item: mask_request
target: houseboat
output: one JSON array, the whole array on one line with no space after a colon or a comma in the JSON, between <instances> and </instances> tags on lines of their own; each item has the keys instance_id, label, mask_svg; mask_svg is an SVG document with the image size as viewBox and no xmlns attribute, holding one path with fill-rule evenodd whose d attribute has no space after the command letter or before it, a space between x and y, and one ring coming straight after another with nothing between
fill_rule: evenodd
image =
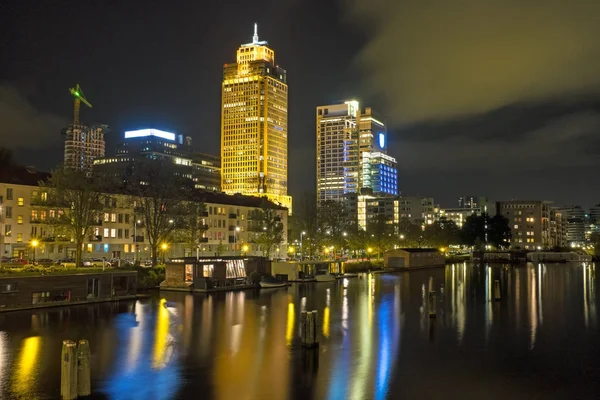
<instances>
[{"instance_id":1,"label":"houseboat","mask_svg":"<svg viewBox=\"0 0 600 400\"><path fill-rule=\"evenodd\" d=\"M165 279L160 285L160 290L167 290L201 292L207 292L256 288L258 282L250 281L251 274L255 272L262 276L271 276L271 262L264 257L225 257L203 258L186 257L179 259L171 259L165 266Z\"/></svg>"}]
</instances>

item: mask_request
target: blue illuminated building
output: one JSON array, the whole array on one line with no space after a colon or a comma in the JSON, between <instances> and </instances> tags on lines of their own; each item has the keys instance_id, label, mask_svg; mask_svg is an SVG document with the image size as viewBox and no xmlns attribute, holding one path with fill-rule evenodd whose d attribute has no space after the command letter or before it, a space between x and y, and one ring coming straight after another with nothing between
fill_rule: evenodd
<instances>
[{"instance_id":1,"label":"blue illuminated building","mask_svg":"<svg viewBox=\"0 0 600 400\"><path fill-rule=\"evenodd\" d=\"M363 188L370 188L373 193L381 193L393 195L398 195L398 178L395 158L379 152L363 153L362 168Z\"/></svg>"}]
</instances>

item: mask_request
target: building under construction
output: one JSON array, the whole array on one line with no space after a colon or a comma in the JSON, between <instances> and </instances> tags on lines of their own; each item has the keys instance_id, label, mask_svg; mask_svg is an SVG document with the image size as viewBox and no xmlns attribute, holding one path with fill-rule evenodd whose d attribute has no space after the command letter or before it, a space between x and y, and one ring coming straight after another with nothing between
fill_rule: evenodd
<instances>
[{"instance_id":1,"label":"building under construction","mask_svg":"<svg viewBox=\"0 0 600 400\"><path fill-rule=\"evenodd\" d=\"M104 135L107 129L107 125L100 125L90 126L79 124L72 124L62 130L65 135L64 158L64 167L87 171L92 169L93 159L104 157L105 153L105 144Z\"/></svg>"},{"instance_id":2,"label":"building under construction","mask_svg":"<svg viewBox=\"0 0 600 400\"><path fill-rule=\"evenodd\" d=\"M74 120L72 124L62 130L62 132L65 136L64 159L64 167L87 171L91 170L94 158L104 157L105 153L105 144L104 135L107 131L107 125L97 125L89 126L80 123L79 116L80 105L82 102L87 106L91 108L92 106L85 97L78 83L75 88L68 89L74 98Z\"/></svg>"}]
</instances>

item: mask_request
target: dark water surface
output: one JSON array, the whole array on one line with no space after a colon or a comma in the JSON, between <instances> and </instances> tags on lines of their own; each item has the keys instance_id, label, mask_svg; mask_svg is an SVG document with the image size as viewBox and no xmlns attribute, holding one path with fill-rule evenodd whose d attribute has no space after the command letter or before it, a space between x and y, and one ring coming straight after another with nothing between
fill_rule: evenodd
<instances>
[{"instance_id":1,"label":"dark water surface","mask_svg":"<svg viewBox=\"0 0 600 400\"><path fill-rule=\"evenodd\" d=\"M327 283L296 285L287 288L206 295L165 292L160 294L168 301L163 307L159 297L143 301L71 307L0 314L0 399L59 398L61 341L88 338L92 352L92 386L95 398L155 400L177 398L219 399L470 399L559 399L600 398L600 339L598 325L597 277L594 264L503 266L484 266L461 265L389 275L369 275ZM303 352L299 342L299 319L302 309L318 310L320 348ZM428 318L427 293L430 285L436 292L436 319ZM501 280L503 299L499 302L489 301L495 279Z\"/></svg>"}]
</instances>

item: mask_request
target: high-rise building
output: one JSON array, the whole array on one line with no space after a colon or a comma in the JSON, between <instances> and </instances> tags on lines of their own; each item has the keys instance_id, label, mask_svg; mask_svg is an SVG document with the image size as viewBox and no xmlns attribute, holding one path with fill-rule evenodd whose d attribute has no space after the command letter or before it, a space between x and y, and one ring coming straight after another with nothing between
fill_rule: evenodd
<instances>
[{"instance_id":1,"label":"high-rise building","mask_svg":"<svg viewBox=\"0 0 600 400\"><path fill-rule=\"evenodd\" d=\"M246 195L263 196L291 210L292 200L287 192L288 188L288 91L286 71L275 63L275 52L267 46L267 41L259 41L256 24L252 43L243 44L238 48L236 63L225 64L223 70L222 94L221 134L222 186L224 192L230 194L240 193Z\"/></svg>"},{"instance_id":2,"label":"high-rise building","mask_svg":"<svg viewBox=\"0 0 600 400\"><path fill-rule=\"evenodd\" d=\"M341 201L351 193L359 193L361 189L369 189L377 196L381 194L398 195L398 190L396 160L387 154L387 136L385 125L379 120L375 118L370 107L360 109L358 101L347 101L343 103L321 106L316 108L317 180L317 202L329 200Z\"/></svg>"},{"instance_id":3,"label":"high-rise building","mask_svg":"<svg viewBox=\"0 0 600 400\"><path fill-rule=\"evenodd\" d=\"M172 173L184 182L188 182L190 187L214 191L220 191L220 178L219 157L192 152L192 142L191 137L155 129L141 129L139 130L125 132L124 140L118 144L116 155L94 159L94 172L114 178L118 181L127 181L138 167L153 162L162 162L161 166L170 169Z\"/></svg>"},{"instance_id":4,"label":"high-rise building","mask_svg":"<svg viewBox=\"0 0 600 400\"><path fill-rule=\"evenodd\" d=\"M94 159L104 157L105 153L105 144L104 135L107 131L107 125L100 125L90 126L78 124L71 124L61 132L65 135L64 158L64 167L86 171L91 170Z\"/></svg>"}]
</instances>

